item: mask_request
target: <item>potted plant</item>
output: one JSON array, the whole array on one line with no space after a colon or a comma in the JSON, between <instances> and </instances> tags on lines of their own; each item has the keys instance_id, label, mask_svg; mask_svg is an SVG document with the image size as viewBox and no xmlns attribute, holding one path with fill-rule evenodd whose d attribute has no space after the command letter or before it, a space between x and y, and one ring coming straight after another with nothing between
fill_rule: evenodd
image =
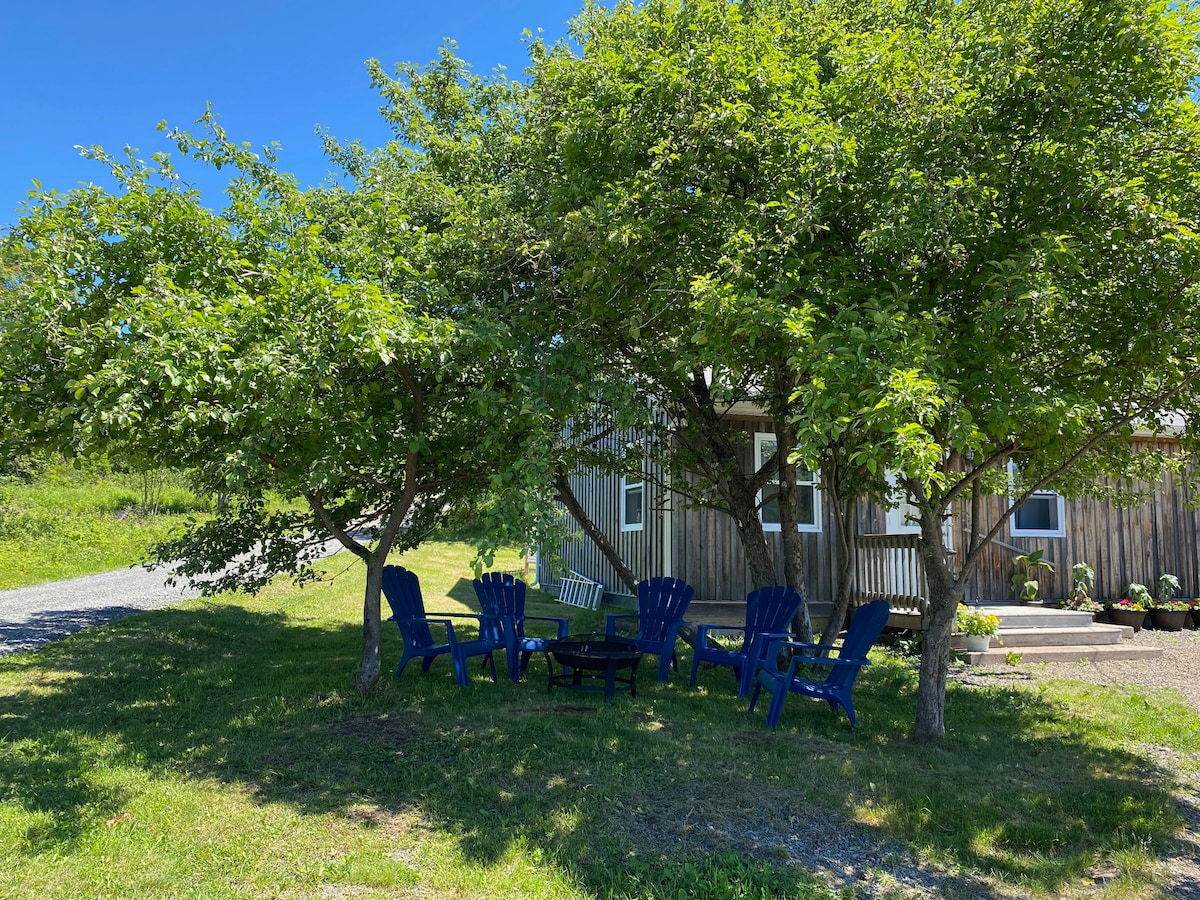
<instances>
[{"instance_id":1,"label":"potted plant","mask_svg":"<svg viewBox=\"0 0 1200 900\"><path fill-rule=\"evenodd\" d=\"M1092 613L1094 619L1096 613L1103 611L1104 607L1091 598L1091 591L1094 584L1095 574L1094 569L1088 564L1084 562L1074 564L1072 571L1072 588L1070 596L1063 604L1063 608L1074 611L1088 612Z\"/></svg>"},{"instance_id":2,"label":"potted plant","mask_svg":"<svg viewBox=\"0 0 1200 900\"><path fill-rule=\"evenodd\" d=\"M1146 617L1146 610L1152 600L1148 589L1140 583L1130 583L1126 589L1126 597L1108 606L1108 617L1111 624L1132 627L1135 632L1140 631Z\"/></svg>"},{"instance_id":3,"label":"potted plant","mask_svg":"<svg viewBox=\"0 0 1200 900\"><path fill-rule=\"evenodd\" d=\"M1178 579L1170 574L1162 574L1156 584L1155 596L1149 608L1151 622L1154 628L1166 631L1181 631L1189 615L1188 603L1171 599L1180 587Z\"/></svg>"},{"instance_id":4,"label":"potted plant","mask_svg":"<svg viewBox=\"0 0 1200 900\"><path fill-rule=\"evenodd\" d=\"M966 636L966 648L968 652L981 652L989 649L991 638L997 634L1000 620L996 615L984 612L978 609L972 609L964 604L959 604L956 616L956 630Z\"/></svg>"},{"instance_id":5,"label":"potted plant","mask_svg":"<svg viewBox=\"0 0 1200 900\"><path fill-rule=\"evenodd\" d=\"M1189 601L1189 610L1192 621L1193 627L1200 629L1200 600L1194 600Z\"/></svg>"},{"instance_id":6,"label":"potted plant","mask_svg":"<svg viewBox=\"0 0 1200 900\"><path fill-rule=\"evenodd\" d=\"M1011 585L1019 601L1023 604L1033 603L1037 600L1039 589L1039 584L1034 575L1036 569L1043 568L1052 573L1054 569L1052 564L1043 558L1045 552L1041 549L1020 554L1014 558L1014 563L1018 568L1018 572L1011 577Z\"/></svg>"}]
</instances>

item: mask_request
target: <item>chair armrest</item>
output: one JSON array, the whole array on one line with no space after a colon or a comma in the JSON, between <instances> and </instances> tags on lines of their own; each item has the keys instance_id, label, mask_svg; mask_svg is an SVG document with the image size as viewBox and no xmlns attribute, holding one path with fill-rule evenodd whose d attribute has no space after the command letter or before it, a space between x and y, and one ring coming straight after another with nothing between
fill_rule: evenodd
<instances>
[{"instance_id":1,"label":"chair armrest","mask_svg":"<svg viewBox=\"0 0 1200 900\"><path fill-rule=\"evenodd\" d=\"M749 651L754 655L757 663L765 658L769 647L774 644L782 647L785 642L791 643L789 639L794 635L790 632L760 632L755 635Z\"/></svg>"},{"instance_id":2,"label":"chair armrest","mask_svg":"<svg viewBox=\"0 0 1200 900\"><path fill-rule=\"evenodd\" d=\"M616 621L619 619L627 619L640 620L640 615L636 614L608 614L606 620L606 628L605 632L607 636L616 636Z\"/></svg>"},{"instance_id":3,"label":"chair armrest","mask_svg":"<svg viewBox=\"0 0 1200 900\"><path fill-rule=\"evenodd\" d=\"M777 662L779 653L784 647L793 650L818 649L833 650L831 648L820 645L783 639L774 638L765 644L765 650L759 659L761 667L774 674L783 675L783 671L779 668ZM815 657L803 656L793 654L787 672L788 679L794 676L796 666L799 661L806 661L812 663L832 663L837 659L826 656Z\"/></svg>"},{"instance_id":4,"label":"chair armrest","mask_svg":"<svg viewBox=\"0 0 1200 900\"><path fill-rule=\"evenodd\" d=\"M414 617L402 619L403 623L423 623L430 627L434 625L446 628L447 634L447 642L452 648L456 647L458 642L455 635L453 625L448 618L443 618L441 613L436 617Z\"/></svg>"}]
</instances>

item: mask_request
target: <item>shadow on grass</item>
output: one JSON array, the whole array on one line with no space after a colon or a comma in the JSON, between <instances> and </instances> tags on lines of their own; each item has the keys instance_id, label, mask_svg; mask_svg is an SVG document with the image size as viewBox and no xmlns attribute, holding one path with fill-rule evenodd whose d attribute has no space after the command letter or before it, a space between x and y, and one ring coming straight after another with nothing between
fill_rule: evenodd
<instances>
[{"instance_id":1,"label":"shadow on grass","mask_svg":"<svg viewBox=\"0 0 1200 900\"><path fill-rule=\"evenodd\" d=\"M755 896L825 896L802 871L779 863L816 843L818 854L887 870L899 855L923 857L1051 891L1082 877L1097 859L1134 841L1169 845L1175 824L1171 794L1153 784L1154 766L1133 751L1098 750L1059 708L1033 693L1013 690L951 691L948 720L973 724L938 747L918 747L907 740L916 700L912 672L895 665L874 666L859 681L857 731L822 704L791 698L777 733L763 731L761 715L748 716L725 671L707 672L700 691L688 690L684 673L663 687L645 679L637 696L602 705L589 695L545 692L545 662L536 658L523 685L479 680L458 690L443 660L425 677L409 671L398 681L385 674L380 691L363 698L351 690L361 631L347 624L321 627L228 604L144 613L31 654L0 659L0 672L23 672L20 689L0 695L0 779L7 801L39 815L27 838L28 853L69 849L88 821L119 813L124 797L95 787L89 775L98 746L115 737L129 764L248 786L261 802L282 802L305 813L339 813L377 825L416 807L427 822L455 836L465 855L485 866L501 859L516 842L539 849L592 893L675 893L735 878ZM942 875L937 889L945 896L991 896L987 885L974 877ZM399 659L399 638L386 632L385 661ZM1068 783L1053 759L1070 758Z\"/></svg>"},{"instance_id":2,"label":"shadow on grass","mask_svg":"<svg viewBox=\"0 0 1200 900\"><path fill-rule=\"evenodd\" d=\"M23 621L17 622L0 620L0 655L34 649L52 640L58 640L87 628L102 624L140 612L138 607L113 605L104 607L56 610L33 614Z\"/></svg>"}]
</instances>

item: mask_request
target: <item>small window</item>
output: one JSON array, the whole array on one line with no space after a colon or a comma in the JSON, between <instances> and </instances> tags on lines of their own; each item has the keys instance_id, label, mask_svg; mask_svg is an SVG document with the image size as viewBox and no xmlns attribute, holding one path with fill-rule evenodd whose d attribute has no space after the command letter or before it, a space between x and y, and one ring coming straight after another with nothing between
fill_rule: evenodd
<instances>
[{"instance_id":1,"label":"small window","mask_svg":"<svg viewBox=\"0 0 1200 900\"><path fill-rule=\"evenodd\" d=\"M623 476L622 481L621 506L621 531L638 531L643 530L644 520L644 482L640 477L634 478Z\"/></svg>"},{"instance_id":2,"label":"small window","mask_svg":"<svg viewBox=\"0 0 1200 900\"><path fill-rule=\"evenodd\" d=\"M1015 510L1010 525L1011 534L1015 537L1065 537L1065 505L1064 498L1053 490L1038 490ZM1010 473L1016 470L1010 466Z\"/></svg>"},{"instance_id":3,"label":"small window","mask_svg":"<svg viewBox=\"0 0 1200 900\"><path fill-rule=\"evenodd\" d=\"M801 466L797 466L797 496L799 531L819 532L820 502L817 474ZM765 531L779 531L781 527L780 509L777 497L779 489L778 481L766 485L760 495L760 500L765 500L760 509L760 516ZM776 451L777 441L773 434L759 433L755 435L757 464L760 468Z\"/></svg>"},{"instance_id":4,"label":"small window","mask_svg":"<svg viewBox=\"0 0 1200 900\"><path fill-rule=\"evenodd\" d=\"M1063 498L1053 491L1039 491L1026 500L1015 512L1012 521L1012 531L1013 535L1036 536L1064 536L1063 515Z\"/></svg>"}]
</instances>

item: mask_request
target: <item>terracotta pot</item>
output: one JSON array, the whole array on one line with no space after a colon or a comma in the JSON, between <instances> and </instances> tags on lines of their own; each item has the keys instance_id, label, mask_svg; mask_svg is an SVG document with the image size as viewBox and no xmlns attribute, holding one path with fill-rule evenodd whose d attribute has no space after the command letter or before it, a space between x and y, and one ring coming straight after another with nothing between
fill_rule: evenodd
<instances>
[{"instance_id":1,"label":"terracotta pot","mask_svg":"<svg viewBox=\"0 0 1200 900\"><path fill-rule=\"evenodd\" d=\"M1167 631L1182 631L1185 622L1189 615L1189 610L1180 610L1174 611L1157 609L1153 609L1149 612L1152 625L1155 629Z\"/></svg>"},{"instance_id":2,"label":"terracotta pot","mask_svg":"<svg viewBox=\"0 0 1200 900\"><path fill-rule=\"evenodd\" d=\"M1111 607L1107 610L1109 623L1115 625L1132 627L1135 632L1140 631L1144 624L1146 616L1146 611L1136 611L1115 607Z\"/></svg>"}]
</instances>

